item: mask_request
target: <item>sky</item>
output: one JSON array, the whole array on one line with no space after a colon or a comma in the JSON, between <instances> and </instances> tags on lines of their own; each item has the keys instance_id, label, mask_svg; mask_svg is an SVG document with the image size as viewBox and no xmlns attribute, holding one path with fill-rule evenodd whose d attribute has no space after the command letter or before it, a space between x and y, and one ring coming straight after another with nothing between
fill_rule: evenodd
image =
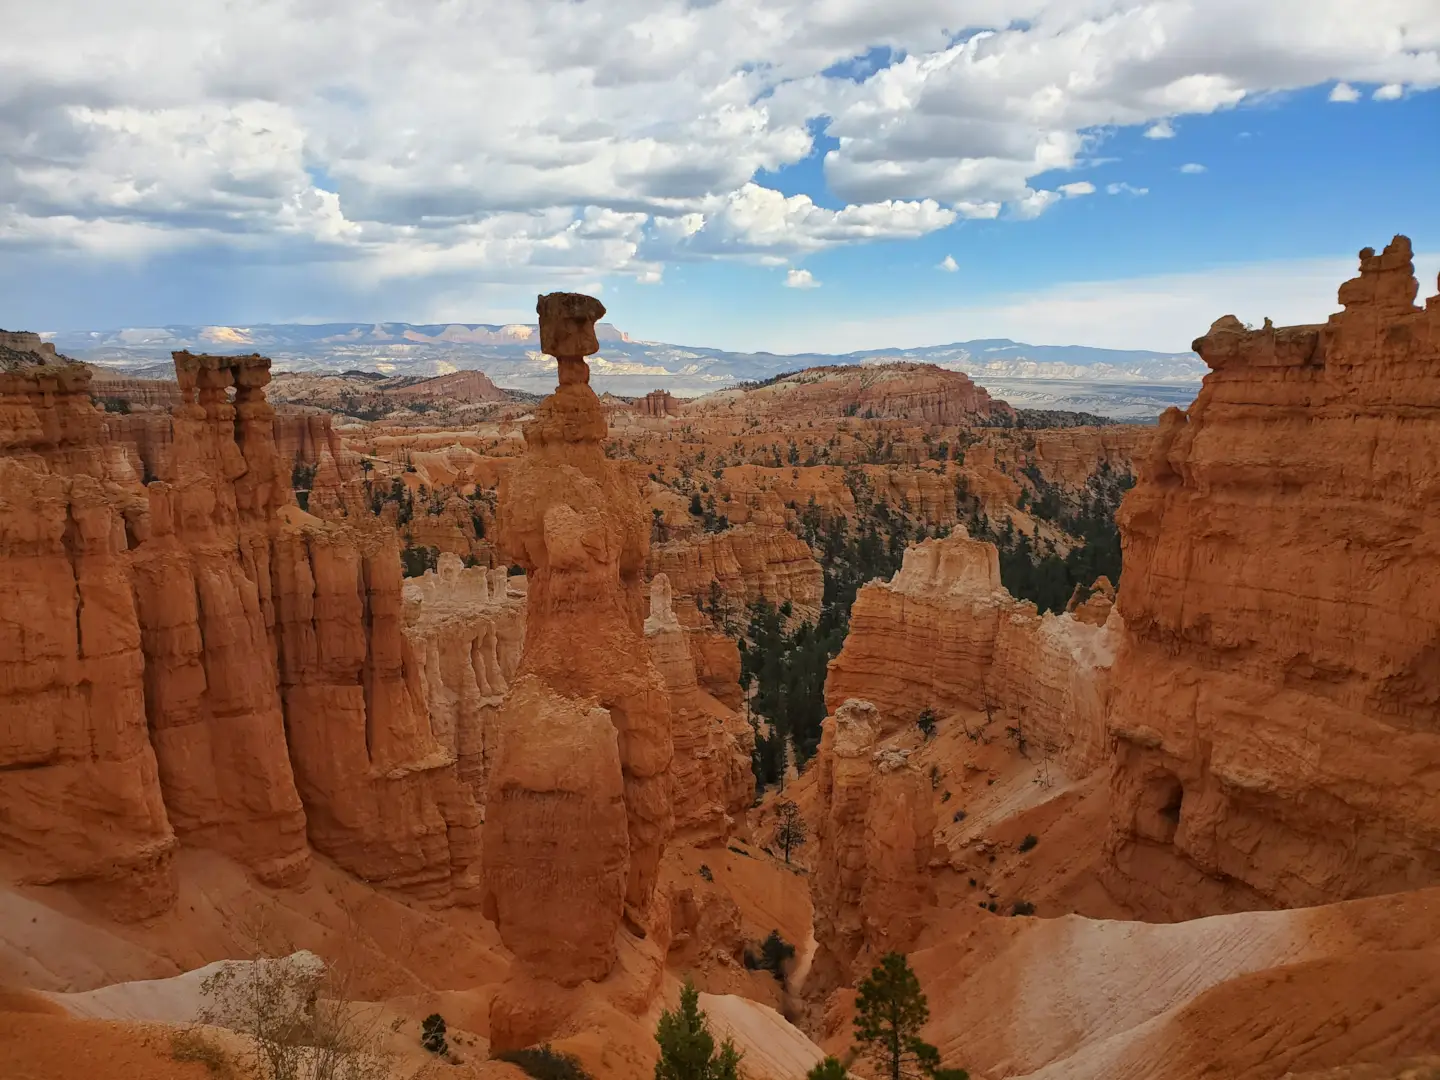
<instances>
[{"instance_id":1,"label":"sky","mask_svg":"<svg viewBox=\"0 0 1440 1080\"><path fill-rule=\"evenodd\" d=\"M613 323L639 338L744 350L837 352L1004 336L1034 343L1182 350L1220 314L1285 323L1323 320L1362 248L1412 236L1424 297L1435 294L1440 252L1440 5L1433 0L468 0L49 0L8 9L0 53L0 327L46 331L164 325L343 321L532 322L537 292L578 289L601 297Z\"/></svg>"}]
</instances>

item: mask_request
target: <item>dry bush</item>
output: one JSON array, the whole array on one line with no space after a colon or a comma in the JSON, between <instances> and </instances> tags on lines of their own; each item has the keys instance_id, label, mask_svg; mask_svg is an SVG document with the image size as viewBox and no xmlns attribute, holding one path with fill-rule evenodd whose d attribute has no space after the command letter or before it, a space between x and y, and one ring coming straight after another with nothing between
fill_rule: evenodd
<instances>
[{"instance_id":1,"label":"dry bush","mask_svg":"<svg viewBox=\"0 0 1440 1080\"><path fill-rule=\"evenodd\" d=\"M174 1032L171 1037L171 1057L178 1062L198 1062L204 1064L212 1075L219 1077L230 1077L232 1073L229 1057L222 1048L203 1032L192 1028L185 1028Z\"/></svg>"},{"instance_id":2,"label":"dry bush","mask_svg":"<svg viewBox=\"0 0 1440 1080\"><path fill-rule=\"evenodd\" d=\"M313 953L292 950L263 911L249 928L254 960L227 963L203 980L198 1022L230 1029L248 1037L250 1062L256 1076L265 1080L384 1080L391 1075L391 1055L385 1048L379 1007L352 1004L353 975L345 965L330 966Z\"/></svg>"}]
</instances>

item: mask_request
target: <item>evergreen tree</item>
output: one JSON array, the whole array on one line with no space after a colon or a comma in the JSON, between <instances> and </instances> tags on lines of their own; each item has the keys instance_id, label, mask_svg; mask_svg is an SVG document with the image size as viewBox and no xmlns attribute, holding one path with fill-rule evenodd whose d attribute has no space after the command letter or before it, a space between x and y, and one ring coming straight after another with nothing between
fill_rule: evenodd
<instances>
[{"instance_id":1,"label":"evergreen tree","mask_svg":"<svg viewBox=\"0 0 1440 1080\"><path fill-rule=\"evenodd\" d=\"M919 1038L919 1032L929 1017L928 1003L916 977L903 954L891 952L858 985L854 1023L856 1049L874 1062L881 1076L893 1080L920 1077L939 1077L943 1080L966 1080L964 1070L941 1070L939 1050Z\"/></svg>"},{"instance_id":2,"label":"evergreen tree","mask_svg":"<svg viewBox=\"0 0 1440 1080\"><path fill-rule=\"evenodd\" d=\"M832 1056L827 1056L813 1067L806 1075L806 1080L850 1080L850 1075L840 1061Z\"/></svg>"},{"instance_id":3,"label":"evergreen tree","mask_svg":"<svg viewBox=\"0 0 1440 1080\"><path fill-rule=\"evenodd\" d=\"M698 991L688 979L682 988L679 1009L663 1011L656 1028L655 1038L660 1047L660 1058L655 1067L654 1080L739 1080L738 1065L741 1056L728 1038L717 1051L714 1039L708 1030L705 1015L698 1007Z\"/></svg>"},{"instance_id":4,"label":"evergreen tree","mask_svg":"<svg viewBox=\"0 0 1440 1080\"><path fill-rule=\"evenodd\" d=\"M806 824L797 805L790 800L782 800L777 806L777 817L774 833L774 840L783 850L785 861L789 865L792 848L802 845L806 842L808 832Z\"/></svg>"}]
</instances>

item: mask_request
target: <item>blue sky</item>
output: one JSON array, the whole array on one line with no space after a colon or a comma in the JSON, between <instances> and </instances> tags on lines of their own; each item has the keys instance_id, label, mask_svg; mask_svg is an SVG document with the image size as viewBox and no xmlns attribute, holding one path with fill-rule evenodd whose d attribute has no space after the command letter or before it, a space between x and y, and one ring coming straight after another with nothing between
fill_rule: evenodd
<instances>
[{"instance_id":1,"label":"blue sky","mask_svg":"<svg viewBox=\"0 0 1440 1080\"><path fill-rule=\"evenodd\" d=\"M1037 342L1183 350L1219 314L1283 322L1323 319L1360 246L1383 246L1396 231L1412 236L1427 297L1440 267L1440 8L1430 0L1206 0L896 0L883 8L853 0L619 0L517 5L488 0L425 8L390 0L355 9L336 0L238 7L216 0L63 0L24 8L0 55L0 326L46 330L186 323L371 320L501 322L533 319L533 294L556 288L597 292L617 325L642 338L734 348L832 351L1002 336Z\"/></svg>"}]
</instances>

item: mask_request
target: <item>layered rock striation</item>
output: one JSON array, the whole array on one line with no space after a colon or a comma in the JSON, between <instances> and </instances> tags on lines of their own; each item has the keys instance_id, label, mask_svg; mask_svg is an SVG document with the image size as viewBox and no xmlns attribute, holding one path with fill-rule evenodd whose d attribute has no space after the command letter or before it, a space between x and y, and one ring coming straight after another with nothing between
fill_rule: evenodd
<instances>
[{"instance_id":1,"label":"layered rock striation","mask_svg":"<svg viewBox=\"0 0 1440 1080\"><path fill-rule=\"evenodd\" d=\"M934 844L935 815L929 781L907 760L909 751L884 748L881 741L896 730L871 703L851 698L825 719L816 763L819 810L819 855L812 890L815 906L815 932L822 952L816 961L846 981L867 971L885 951L907 951L921 928L923 911L936 900L930 867Z\"/></svg>"},{"instance_id":2,"label":"layered rock striation","mask_svg":"<svg viewBox=\"0 0 1440 1080\"><path fill-rule=\"evenodd\" d=\"M746 721L700 688L690 646L692 638L674 614L670 582L663 573L652 579L650 613L643 627L652 663L661 674L672 707L674 831L677 839L696 844L720 844L728 837L753 803L755 784L751 761L755 734Z\"/></svg>"},{"instance_id":3,"label":"layered rock striation","mask_svg":"<svg viewBox=\"0 0 1440 1080\"><path fill-rule=\"evenodd\" d=\"M1189 411L1168 410L1121 515L1126 570L1117 603L1128 630L1109 727L1118 740L1112 792L1112 885L1170 917L1237 906L1306 905L1433 884L1440 878L1440 520L1434 512L1440 460L1440 296L1419 307L1409 241L1399 236L1381 253L1361 252L1359 276L1339 288L1340 311L1322 325L1250 330L1228 315L1193 345L1212 370Z\"/></svg>"},{"instance_id":4,"label":"layered rock striation","mask_svg":"<svg viewBox=\"0 0 1440 1080\"><path fill-rule=\"evenodd\" d=\"M743 622L748 605L762 598L777 606L788 601L800 616L817 619L823 595L823 571L808 545L793 533L781 527L745 525L687 540L658 545L649 552L648 571L651 576L665 574L675 593L693 604L698 600L709 604L716 589L726 600L735 619Z\"/></svg>"},{"instance_id":5,"label":"layered rock striation","mask_svg":"<svg viewBox=\"0 0 1440 1080\"><path fill-rule=\"evenodd\" d=\"M276 416L264 397L270 362L262 357L174 356L182 401L166 419L157 477L142 485L128 446L112 438L88 391L90 373L24 335L10 335L0 353L0 559L5 560L0 692L7 720L0 744L0 850L25 880L87 882L122 916L154 915L174 901L168 856L177 839L227 852L268 884L294 884L306 874L312 845L362 877L440 898L465 899L478 861L485 717L476 697L499 695L518 663L520 602L478 598L452 570L444 603L423 585L407 608L394 536L317 519L295 506L289 461L276 449Z\"/></svg>"},{"instance_id":6,"label":"layered rock striation","mask_svg":"<svg viewBox=\"0 0 1440 1080\"><path fill-rule=\"evenodd\" d=\"M86 881L123 917L143 917L168 908L176 893L169 860L176 841L162 798L157 759L148 736L141 628L129 574L127 550L148 534L149 502L123 451L105 441L101 417L89 401L89 370L58 355L34 334L0 333L0 716L0 853L23 881Z\"/></svg>"},{"instance_id":7,"label":"layered rock striation","mask_svg":"<svg viewBox=\"0 0 1440 1080\"><path fill-rule=\"evenodd\" d=\"M851 628L841 652L831 661L826 682L826 705L833 711L852 697L872 702L889 724L911 724L927 708L938 714L986 712L987 717L1020 727L1035 745L1049 747L1074 773L1086 772L1103 762L1106 750L1105 719L1112 687L1111 667L1121 631L1119 617L1096 620L1104 600L1093 601L1082 613L1038 616L1032 603L1017 601L1002 586L995 546L968 538L960 528L948 538L925 541L906 550L902 567L889 582L875 581L861 588L851 612Z\"/></svg>"}]
</instances>

